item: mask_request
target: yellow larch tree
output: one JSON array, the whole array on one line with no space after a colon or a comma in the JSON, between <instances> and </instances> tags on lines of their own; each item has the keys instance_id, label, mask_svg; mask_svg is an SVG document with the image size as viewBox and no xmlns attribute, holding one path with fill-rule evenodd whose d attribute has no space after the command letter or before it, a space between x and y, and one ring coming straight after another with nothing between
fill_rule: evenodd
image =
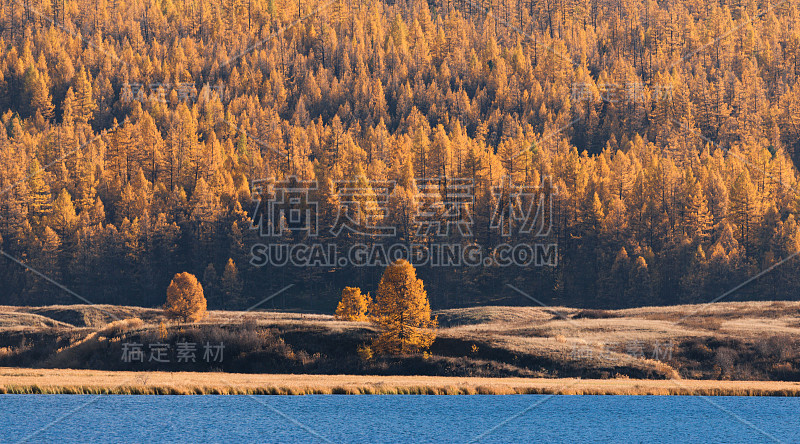
<instances>
[{"instance_id":1,"label":"yellow larch tree","mask_svg":"<svg viewBox=\"0 0 800 444\"><path fill-rule=\"evenodd\" d=\"M342 293L341 300L338 305L335 314L336 319L348 321L365 321L368 319L367 314L370 303L369 295L362 294L360 288L356 287L345 287Z\"/></svg>"},{"instance_id":2,"label":"yellow larch tree","mask_svg":"<svg viewBox=\"0 0 800 444\"><path fill-rule=\"evenodd\" d=\"M167 290L167 300L164 308L168 315L181 319L184 322L195 322L204 318L207 313L207 302L203 292L202 286L195 276L186 272L175 274Z\"/></svg>"},{"instance_id":3,"label":"yellow larch tree","mask_svg":"<svg viewBox=\"0 0 800 444\"><path fill-rule=\"evenodd\" d=\"M407 260L397 260L385 270L378 287L378 292L372 312L372 320L379 328L381 332L371 346L376 352L390 354L401 354L416 353L428 349L435 340L437 322L431 315L430 305L422 280L418 279L414 267Z\"/></svg>"}]
</instances>

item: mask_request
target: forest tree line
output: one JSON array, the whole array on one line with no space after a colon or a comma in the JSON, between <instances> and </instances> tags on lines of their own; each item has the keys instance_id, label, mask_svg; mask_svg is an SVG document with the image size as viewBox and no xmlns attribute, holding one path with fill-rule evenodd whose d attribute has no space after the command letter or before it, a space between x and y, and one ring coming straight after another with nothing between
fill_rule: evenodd
<instances>
[{"instance_id":1,"label":"forest tree line","mask_svg":"<svg viewBox=\"0 0 800 444\"><path fill-rule=\"evenodd\" d=\"M0 5L0 242L1 251L95 303L159 305L172 275L186 270L201 279L211 309L250 306L291 283L296 286L263 306L333 311L343 286L376 287L381 267L252 267L251 247L264 239L254 226L257 181L270 178L314 183L321 221L330 223L345 198L341 183L395 183L394 191L385 202L369 196L361 203L398 230L391 242L430 244L432 235L406 216L421 204L417 179L467 179L474 186L468 208L475 229L447 241L480 247L489 255L502 239L491 227L503 183L534 187L548 180L553 222L547 241L558 245L558 266L418 268L434 308L480 304L527 304L531 302L505 286L508 282L548 303L604 307L705 302L800 251L796 163L800 158L800 90L798 65L800 34L797 2L581 1L413 1L335 0L327 2L268 0L199 1L4 0ZM76 303L81 301L5 256L0 271L0 304ZM729 298L796 299L798 262L791 259ZM365 235L342 235L334 240L345 245L379 241ZM514 234L515 242L539 242L528 234ZM308 241L289 232L286 243ZM445 185L433 199L448 201Z\"/></svg>"}]
</instances>

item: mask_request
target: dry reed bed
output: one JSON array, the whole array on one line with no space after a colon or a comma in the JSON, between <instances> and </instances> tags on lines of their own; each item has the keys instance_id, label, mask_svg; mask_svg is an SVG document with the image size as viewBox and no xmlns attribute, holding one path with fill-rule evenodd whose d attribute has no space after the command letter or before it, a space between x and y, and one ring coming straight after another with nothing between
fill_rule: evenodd
<instances>
[{"instance_id":1,"label":"dry reed bed","mask_svg":"<svg viewBox=\"0 0 800 444\"><path fill-rule=\"evenodd\" d=\"M117 372L80 370L0 368L0 394L119 394L142 395L281 395L344 394L489 395L524 394L589 395L691 395L714 396L800 396L800 382L734 381L701 380L565 379L489 378L413 376L287 375L177 372Z\"/></svg>"}]
</instances>

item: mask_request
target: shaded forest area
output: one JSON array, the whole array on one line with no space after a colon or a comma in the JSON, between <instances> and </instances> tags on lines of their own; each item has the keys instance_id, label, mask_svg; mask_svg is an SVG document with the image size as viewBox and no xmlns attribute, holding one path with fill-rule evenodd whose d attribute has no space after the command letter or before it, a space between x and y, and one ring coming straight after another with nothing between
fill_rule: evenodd
<instances>
[{"instance_id":1,"label":"shaded forest area","mask_svg":"<svg viewBox=\"0 0 800 444\"><path fill-rule=\"evenodd\" d=\"M0 222L0 304L38 305L81 302L41 274L95 303L153 306L163 303L165 289L175 272L187 271L199 276L211 308L246 308L290 284L296 285L260 307L333 311L343 286L375 290L382 267L252 267L251 247L267 242L253 223L260 199L253 184L268 177L282 182L295 176L319 205L320 235L312 240L301 232L278 232L281 243L334 242L344 248L361 243L471 245L492 258L499 244L557 244L557 266L419 267L433 307L532 303L503 284L525 289L541 302L590 307L615 307L702 302L719 297L761 271L776 267L727 299L797 299L800 243L796 167L800 154L799 16L796 2L510 0L502 3L465 0L426 2L249 0L213 1L3 0L0 4ZM510 226L506 237L495 218L512 210L502 203L513 187L538 187L548 203L549 230L542 236ZM473 228L466 233L420 229L419 208L434 208L427 222L447 219L448 184L463 178L473 185L463 207ZM346 231L336 236L329 230L348 196L348 182L368 191L356 199L365 218L397 228L389 237ZM375 184L394 183L386 199L379 199Z\"/></svg>"}]
</instances>

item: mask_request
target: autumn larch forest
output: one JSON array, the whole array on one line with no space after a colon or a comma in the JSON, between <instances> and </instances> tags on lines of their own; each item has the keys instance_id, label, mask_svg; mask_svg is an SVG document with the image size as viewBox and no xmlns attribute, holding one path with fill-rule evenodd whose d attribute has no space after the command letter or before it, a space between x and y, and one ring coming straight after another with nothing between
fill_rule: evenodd
<instances>
[{"instance_id":1,"label":"autumn larch forest","mask_svg":"<svg viewBox=\"0 0 800 444\"><path fill-rule=\"evenodd\" d=\"M254 245L275 243L263 225L266 183L288 183L307 190L320 226L313 242L346 247L359 244L463 245L494 259L500 244L556 245L548 264L503 267L490 260L486 266L417 267L433 308L494 304L533 304L506 284L528 290L544 303L591 307L616 307L707 302L770 268L728 299L796 299L798 290L797 164L800 159L800 19L796 1L465 0L405 1L353 0L132 0L3 0L0 4L0 210L0 304L81 303L53 281L96 303L157 306L176 272L192 272L203 285L209 309L246 308L288 285L294 286L260 307L333 312L346 285L375 291L384 267L351 265L305 266L254 265ZM547 230L523 230L513 215L513 190L530 188L543 198ZM363 220L394 228L390 234L337 229L343 203L356 201ZM290 230L278 220L277 243L310 243L309 232ZM470 225L442 231L455 201ZM354 198L347 183L367 191ZM458 183L466 183L466 193L450 192Z\"/></svg>"}]
</instances>

